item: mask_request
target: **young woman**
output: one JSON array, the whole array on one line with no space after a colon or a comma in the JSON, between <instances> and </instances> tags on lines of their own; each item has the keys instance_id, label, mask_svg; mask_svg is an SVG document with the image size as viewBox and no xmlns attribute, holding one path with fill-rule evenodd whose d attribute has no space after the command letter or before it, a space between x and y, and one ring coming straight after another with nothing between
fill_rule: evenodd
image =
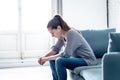
<instances>
[{"instance_id":1,"label":"young woman","mask_svg":"<svg viewBox=\"0 0 120 80\"><path fill-rule=\"evenodd\" d=\"M49 22L47 26L48 31L51 33L52 37L58 38L58 41L57 42L47 54L39 59L38 61L40 65L42 65L47 61L51 62L50 63L50 65L52 72L53 80L67 80L67 74L66 69L68 69L72 70L77 67L81 66L85 66L92 65L96 64L96 58L92 50L80 32L74 29L69 27L65 21L63 20L61 16L57 15L55 15ZM60 53L60 51L63 46L65 47L64 51Z\"/></svg>"}]
</instances>

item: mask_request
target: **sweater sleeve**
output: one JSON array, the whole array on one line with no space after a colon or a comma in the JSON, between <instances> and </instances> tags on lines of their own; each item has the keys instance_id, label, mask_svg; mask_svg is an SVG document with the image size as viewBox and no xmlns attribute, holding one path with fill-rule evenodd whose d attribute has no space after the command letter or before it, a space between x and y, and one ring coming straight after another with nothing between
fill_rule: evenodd
<instances>
[{"instance_id":1,"label":"sweater sleeve","mask_svg":"<svg viewBox=\"0 0 120 80\"><path fill-rule=\"evenodd\" d=\"M52 50L56 52L57 54L59 52L64 44L64 42L62 38L63 37L59 38L55 45L53 47L52 45Z\"/></svg>"}]
</instances>

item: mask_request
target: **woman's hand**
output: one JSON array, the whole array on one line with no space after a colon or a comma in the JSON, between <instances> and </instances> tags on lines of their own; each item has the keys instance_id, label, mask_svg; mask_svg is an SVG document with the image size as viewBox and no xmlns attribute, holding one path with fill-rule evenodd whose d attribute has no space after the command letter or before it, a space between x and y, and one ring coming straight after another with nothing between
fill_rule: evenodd
<instances>
[{"instance_id":1,"label":"woman's hand","mask_svg":"<svg viewBox=\"0 0 120 80\"><path fill-rule=\"evenodd\" d=\"M42 65L51 58L49 58L52 54L53 56L56 52L52 50L51 50L49 51L48 52L45 56L39 58L38 62L41 66Z\"/></svg>"},{"instance_id":2,"label":"woman's hand","mask_svg":"<svg viewBox=\"0 0 120 80\"><path fill-rule=\"evenodd\" d=\"M47 61L48 61L48 57L42 57L40 58L39 58L38 62L41 66L42 65Z\"/></svg>"},{"instance_id":3,"label":"woman's hand","mask_svg":"<svg viewBox=\"0 0 120 80\"><path fill-rule=\"evenodd\" d=\"M58 54L54 55L41 57L38 61L39 64L42 65L47 61L51 60L55 60L57 58L62 56L62 54Z\"/></svg>"}]
</instances>

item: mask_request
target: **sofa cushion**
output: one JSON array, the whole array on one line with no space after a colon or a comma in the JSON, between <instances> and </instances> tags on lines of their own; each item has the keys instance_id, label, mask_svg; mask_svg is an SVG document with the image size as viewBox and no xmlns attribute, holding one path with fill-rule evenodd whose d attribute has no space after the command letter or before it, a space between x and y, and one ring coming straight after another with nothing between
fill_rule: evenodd
<instances>
[{"instance_id":1,"label":"sofa cushion","mask_svg":"<svg viewBox=\"0 0 120 80\"><path fill-rule=\"evenodd\" d=\"M101 68L102 66L102 58L97 58L96 62L97 60L97 64L92 66L86 66L76 67L73 71L73 73L78 74L82 71L85 70L93 68Z\"/></svg>"},{"instance_id":2,"label":"sofa cushion","mask_svg":"<svg viewBox=\"0 0 120 80\"><path fill-rule=\"evenodd\" d=\"M120 33L114 32L113 32L109 34L109 44L108 51L111 52L120 52Z\"/></svg>"},{"instance_id":3,"label":"sofa cushion","mask_svg":"<svg viewBox=\"0 0 120 80\"><path fill-rule=\"evenodd\" d=\"M86 40L93 50L93 52L94 52L96 57L99 58L101 58L104 54L105 53L107 52L109 38L108 35L110 32L115 32L116 31L115 28L107 28L109 29L95 30L83 30L81 31L83 36Z\"/></svg>"},{"instance_id":4,"label":"sofa cushion","mask_svg":"<svg viewBox=\"0 0 120 80\"><path fill-rule=\"evenodd\" d=\"M91 68L93 69L89 69L81 71L82 72L80 74L85 77L83 78L86 80L102 80L102 68Z\"/></svg>"}]
</instances>

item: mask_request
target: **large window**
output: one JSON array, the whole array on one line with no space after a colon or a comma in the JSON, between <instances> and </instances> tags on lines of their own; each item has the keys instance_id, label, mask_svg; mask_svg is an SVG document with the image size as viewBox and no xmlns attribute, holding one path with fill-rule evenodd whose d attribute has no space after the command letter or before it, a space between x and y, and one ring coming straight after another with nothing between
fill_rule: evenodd
<instances>
[{"instance_id":1,"label":"large window","mask_svg":"<svg viewBox=\"0 0 120 80\"><path fill-rule=\"evenodd\" d=\"M0 32L3 31L17 31L18 29L18 13L19 15L18 10L18 1L16 0L0 0Z\"/></svg>"},{"instance_id":2,"label":"large window","mask_svg":"<svg viewBox=\"0 0 120 80\"><path fill-rule=\"evenodd\" d=\"M51 17L51 0L22 0L21 3L21 22L22 20L21 24L23 35L22 34L23 39L23 43L22 47L23 57L29 57L27 56L31 57L40 56L44 54L50 47L50 37L47 31L47 28L46 28L48 21Z\"/></svg>"},{"instance_id":3,"label":"large window","mask_svg":"<svg viewBox=\"0 0 120 80\"><path fill-rule=\"evenodd\" d=\"M23 58L21 59L28 58L38 57L40 56L47 52L48 49L50 48L51 38L47 30L46 26L48 21L51 17L52 14L50 13L52 12L51 9L52 8L51 6L52 0L0 0L0 59L13 58Z\"/></svg>"},{"instance_id":4,"label":"large window","mask_svg":"<svg viewBox=\"0 0 120 80\"><path fill-rule=\"evenodd\" d=\"M51 0L22 0L21 3L22 1L21 5L22 19L22 27L24 32L34 32L39 31L37 32L42 32L46 31L46 26L48 21L51 17Z\"/></svg>"},{"instance_id":5,"label":"large window","mask_svg":"<svg viewBox=\"0 0 120 80\"><path fill-rule=\"evenodd\" d=\"M19 44L17 43L19 43L18 39L19 35L18 37L19 20L19 17L18 6L19 8L18 4L18 0L0 0L0 59L9 58L13 57L16 58L20 57Z\"/></svg>"}]
</instances>

